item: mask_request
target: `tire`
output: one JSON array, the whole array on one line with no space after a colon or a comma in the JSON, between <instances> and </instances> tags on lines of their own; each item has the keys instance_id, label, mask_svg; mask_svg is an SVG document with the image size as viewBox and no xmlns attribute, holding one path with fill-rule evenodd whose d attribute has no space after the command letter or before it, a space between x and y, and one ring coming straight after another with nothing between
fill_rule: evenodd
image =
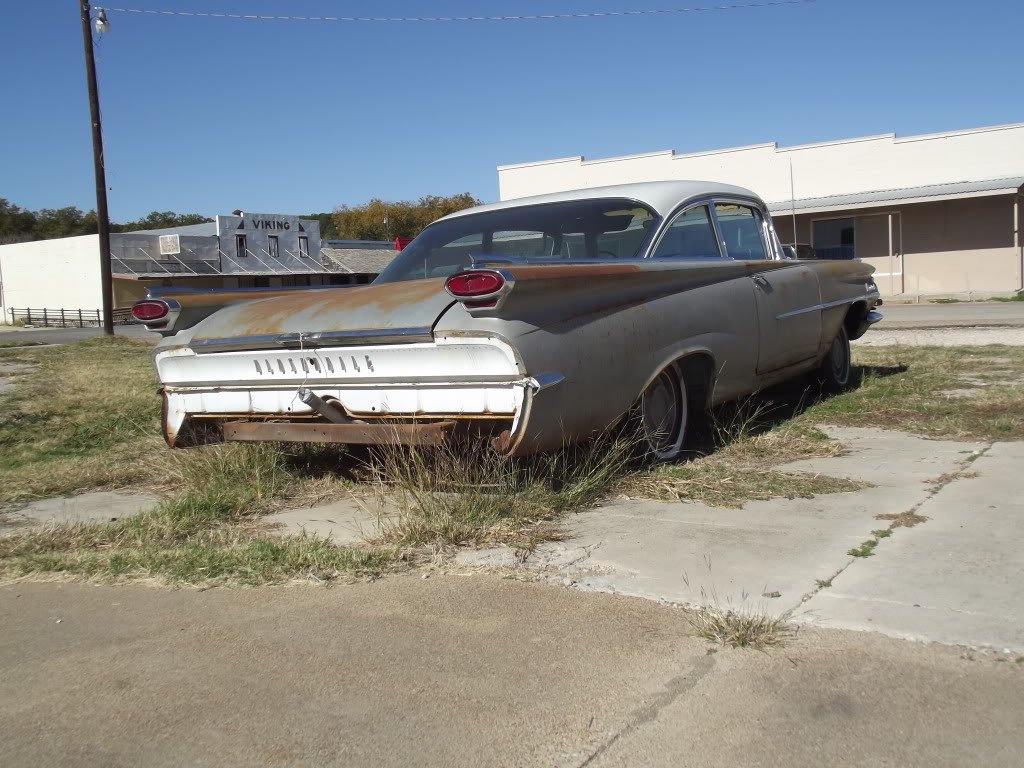
<instances>
[{"instance_id":1,"label":"tire","mask_svg":"<svg viewBox=\"0 0 1024 768\"><path fill-rule=\"evenodd\" d=\"M816 377L823 391L833 393L841 392L849 386L851 377L851 354L848 333L844 325L840 327L839 331L833 340L828 352L818 368Z\"/></svg>"},{"instance_id":2,"label":"tire","mask_svg":"<svg viewBox=\"0 0 1024 768\"><path fill-rule=\"evenodd\" d=\"M669 366L654 379L641 396L637 406L634 420L638 442L638 449L646 457L659 461L673 460L683 452L688 434L690 411L685 382L673 366Z\"/></svg>"}]
</instances>

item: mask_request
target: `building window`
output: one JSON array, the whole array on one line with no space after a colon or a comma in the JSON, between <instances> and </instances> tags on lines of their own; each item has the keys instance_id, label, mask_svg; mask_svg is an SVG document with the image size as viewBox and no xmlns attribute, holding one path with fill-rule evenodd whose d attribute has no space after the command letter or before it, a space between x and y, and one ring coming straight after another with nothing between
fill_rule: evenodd
<instances>
[{"instance_id":1,"label":"building window","mask_svg":"<svg viewBox=\"0 0 1024 768\"><path fill-rule=\"evenodd\" d=\"M299 239L299 257L305 258L309 256L309 250L308 237L300 236Z\"/></svg>"},{"instance_id":2,"label":"building window","mask_svg":"<svg viewBox=\"0 0 1024 768\"><path fill-rule=\"evenodd\" d=\"M236 257L241 258L246 257L248 254L246 235L235 235L236 245Z\"/></svg>"},{"instance_id":3,"label":"building window","mask_svg":"<svg viewBox=\"0 0 1024 768\"><path fill-rule=\"evenodd\" d=\"M838 219L818 220L813 222L813 247L816 257L820 259L850 260L855 258L855 220L851 218Z\"/></svg>"},{"instance_id":4,"label":"building window","mask_svg":"<svg viewBox=\"0 0 1024 768\"><path fill-rule=\"evenodd\" d=\"M275 258L279 258L279 238L275 235L270 235L268 238L268 252L271 257Z\"/></svg>"}]
</instances>

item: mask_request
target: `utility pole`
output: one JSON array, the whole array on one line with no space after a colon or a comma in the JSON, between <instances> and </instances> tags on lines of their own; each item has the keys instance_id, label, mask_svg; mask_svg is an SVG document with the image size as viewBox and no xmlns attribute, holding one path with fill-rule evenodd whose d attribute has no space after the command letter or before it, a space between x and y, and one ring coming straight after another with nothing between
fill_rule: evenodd
<instances>
[{"instance_id":1,"label":"utility pole","mask_svg":"<svg viewBox=\"0 0 1024 768\"><path fill-rule=\"evenodd\" d=\"M90 3L86 0L80 0L80 4L84 51L91 119L96 193L96 204L102 289L103 334L110 336L114 335L113 314L110 233L102 138L102 131L92 33L92 23Z\"/></svg>"}]
</instances>

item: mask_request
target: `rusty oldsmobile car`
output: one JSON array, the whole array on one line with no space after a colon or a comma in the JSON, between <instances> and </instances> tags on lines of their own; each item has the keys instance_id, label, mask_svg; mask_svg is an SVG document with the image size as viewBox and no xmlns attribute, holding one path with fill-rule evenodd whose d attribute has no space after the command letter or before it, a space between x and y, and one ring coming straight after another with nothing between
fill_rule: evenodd
<instances>
[{"instance_id":1,"label":"rusty oldsmobile car","mask_svg":"<svg viewBox=\"0 0 1024 768\"><path fill-rule=\"evenodd\" d=\"M850 379L850 344L882 317L874 310L881 303L870 266L859 262L802 261L785 258L764 203L750 190L717 183L677 181L620 185L538 196L480 206L444 217L427 227L371 285L300 292L231 304L164 339L153 352L163 400L163 432L171 447L214 441L285 441L351 444L430 444L472 436L486 439L505 455L523 455L582 441L631 417L649 454L663 460L683 451L695 412L802 374L813 373L827 388L842 389Z\"/></svg>"}]
</instances>

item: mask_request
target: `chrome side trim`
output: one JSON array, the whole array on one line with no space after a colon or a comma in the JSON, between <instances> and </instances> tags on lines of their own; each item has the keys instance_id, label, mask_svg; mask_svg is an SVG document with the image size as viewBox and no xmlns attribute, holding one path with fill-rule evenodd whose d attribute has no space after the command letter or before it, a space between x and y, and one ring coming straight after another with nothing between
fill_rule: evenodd
<instances>
[{"instance_id":1,"label":"chrome side trim","mask_svg":"<svg viewBox=\"0 0 1024 768\"><path fill-rule=\"evenodd\" d=\"M373 388L404 388L415 387L452 388L481 386L533 386L535 379L525 379L517 375L465 375L456 379L440 376L409 376L350 378L304 378L299 376L268 383L261 383L257 380L227 380L215 382L203 381L185 381L164 385L167 391L202 390L206 391L235 390L291 390L305 382L307 387L316 389L329 388L350 389Z\"/></svg>"},{"instance_id":2,"label":"chrome side trim","mask_svg":"<svg viewBox=\"0 0 1024 768\"><path fill-rule=\"evenodd\" d=\"M562 382L565 377L561 373L553 372L549 372L536 376L529 380L528 384L534 388L538 392L545 390Z\"/></svg>"},{"instance_id":3,"label":"chrome side trim","mask_svg":"<svg viewBox=\"0 0 1024 768\"><path fill-rule=\"evenodd\" d=\"M378 329L365 329L342 331L303 332L235 337L193 339L187 346L197 352L237 351L278 347L301 349L323 346L337 346L358 345L367 343L386 344L432 342L433 336L429 327Z\"/></svg>"},{"instance_id":4,"label":"chrome side trim","mask_svg":"<svg viewBox=\"0 0 1024 768\"><path fill-rule=\"evenodd\" d=\"M846 304L850 304L865 299L878 298L880 294L876 291L864 295L837 300L791 311L777 315L775 319L783 319L789 317L814 311L818 311Z\"/></svg>"}]
</instances>

